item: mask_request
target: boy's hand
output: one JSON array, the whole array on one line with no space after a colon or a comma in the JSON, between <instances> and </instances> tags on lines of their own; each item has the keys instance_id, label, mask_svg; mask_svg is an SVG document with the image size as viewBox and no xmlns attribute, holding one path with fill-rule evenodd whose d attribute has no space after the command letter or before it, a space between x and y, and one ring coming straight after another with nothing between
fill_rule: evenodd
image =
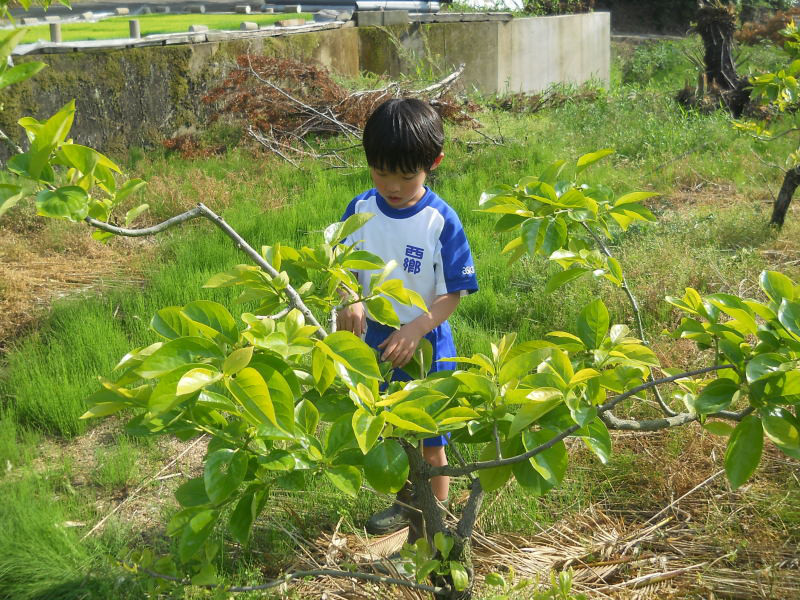
<instances>
[{"instance_id":1,"label":"boy's hand","mask_svg":"<svg viewBox=\"0 0 800 600\"><path fill-rule=\"evenodd\" d=\"M360 338L366 331L366 314L365 309L362 303L358 303L352 304L337 312L337 326L338 330L346 330L351 332Z\"/></svg>"},{"instance_id":2,"label":"boy's hand","mask_svg":"<svg viewBox=\"0 0 800 600\"><path fill-rule=\"evenodd\" d=\"M386 338L382 343L378 345L378 349L383 350L381 361L390 361L395 368L402 367L406 365L411 359L424 333L419 326L412 322L401 327Z\"/></svg>"}]
</instances>

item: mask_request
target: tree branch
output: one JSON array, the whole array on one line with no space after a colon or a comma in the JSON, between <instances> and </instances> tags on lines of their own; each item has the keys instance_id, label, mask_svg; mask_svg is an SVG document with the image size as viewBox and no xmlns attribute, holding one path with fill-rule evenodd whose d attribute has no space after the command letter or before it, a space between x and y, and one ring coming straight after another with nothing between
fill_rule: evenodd
<instances>
[{"instance_id":1,"label":"tree branch","mask_svg":"<svg viewBox=\"0 0 800 600\"><path fill-rule=\"evenodd\" d=\"M279 579L275 579L264 584L252 586L235 586L229 587L219 584L192 584L190 580L156 572L135 564L125 563L125 566L158 579L174 582L186 586L191 585L207 589L223 589L227 592L246 592L266 590L284 585L293 579L300 579L306 577L326 576L357 579L392 585L398 585L435 594L444 594L450 591L449 587L432 586L418 583L409 580L390 577L374 574L326 569L320 569L287 573Z\"/></svg>"},{"instance_id":2,"label":"tree branch","mask_svg":"<svg viewBox=\"0 0 800 600\"><path fill-rule=\"evenodd\" d=\"M272 277L277 277L280 273L253 248L229 225L218 215L200 202L195 208L167 220L155 226L139 229L122 228L88 217L84 220L91 226L110 233L127 237L142 237L156 234L195 218L201 217L210 221L219 228L260 267ZM291 305L302 313L307 321L317 328L317 336L322 339L328 334L305 304L297 291L289 284L284 289Z\"/></svg>"},{"instance_id":3,"label":"tree branch","mask_svg":"<svg viewBox=\"0 0 800 600\"><path fill-rule=\"evenodd\" d=\"M640 309L636 298L633 294L623 274L621 281L621 287L626 294L632 307L637 323L640 338L643 344L648 345L646 337ZM604 254L609 258L613 258L612 254L601 238L597 235L595 231L584 222L580 223L592 237L601 249ZM663 399L658 389L654 388L654 394L661 409L668 417L674 417L678 414L671 409ZM650 381L654 380L652 373L648 376Z\"/></svg>"},{"instance_id":4,"label":"tree branch","mask_svg":"<svg viewBox=\"0 0 800 600\"><path fill-rule=\"evenodd\" d=\"M453 477L462 476L475 471L519 463L532 457L550 448L582 427L576 424L561 432L548 441L525 453L512 457L489 461L474 462L460 467L454 467L449 465L430 468L430 476L444 475ZM612 409L622 401L644 390L655 386L692 376L725 369L732 368L732 364L707 367L656 380L646 382L626 392L615 397L598 407L598 416Z\"/></svg>"},{"instance_id":5,"label":"tree branch","mask_svg":"<svg viewBox=\"0 0 800 600\"><path fill-rule=\"evenodd\" d=\"M657 419L645 420L623 419L616 417L611 411L607 411L599 415L609 429L633 431L645 431L650 432L677 426L681 426L698 419L698 415L693 415L690 413L679 413L672 417ZM751 406L739 412L723 411L707 415L709 417L713 417L730 420L739 421L754 411L754 407Z\"/></svg>"},{"instance_id":6,"label":"tree branch","mask_svg":"<svg viewBox=\"0 0 800 600\"><path fill-rule=\"evenodd\" d=\"M470 492L468 499L456 528L457 534L464 539L471 539L474 527L482 505L484 494L482 486L479 479L475 478L472 481Z\"/></svg>"},{"instance_id":7,"label":"tree branch","mask_svg":"<svg viewBox=\"0 0 800 600\"><path fill-rule=\"evenodd\" d=\"M11 150L18 154L23 154L24 150L10 138L8 136L1 128L0 130L0 141L4 142Z\"/></svg>"}]
</instances>

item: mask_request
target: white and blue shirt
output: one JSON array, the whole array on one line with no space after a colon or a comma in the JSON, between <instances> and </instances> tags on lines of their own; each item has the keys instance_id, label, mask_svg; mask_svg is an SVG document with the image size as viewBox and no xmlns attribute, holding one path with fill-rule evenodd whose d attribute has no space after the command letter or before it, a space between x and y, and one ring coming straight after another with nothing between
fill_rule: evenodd
<instances>
[{"instance_id":1,"label":"white and blue shirt","mask_svg":"<svg viewBox=\"0 0 800 600\"><path fill-rule=\"evenodd\" d=\"M418 292L429 307L437 296L459 291L464 295L478 291L473 259L465 233L456 212L426 186L424 196L413 206L401 209L394 208L374 189L364 192L351 201L342 217L342 221L354 214L367 212L375 215L361 228L346 238L345 243L375 254L387 262L393 259L399 263L389 278L400 279L405 287ZM409 323L423 313L419 308L401 304L389 298L402 324ZM365 294L369 293L370 276L377 271L360 270L356 272Z\"/></svg>"}]
</instances>

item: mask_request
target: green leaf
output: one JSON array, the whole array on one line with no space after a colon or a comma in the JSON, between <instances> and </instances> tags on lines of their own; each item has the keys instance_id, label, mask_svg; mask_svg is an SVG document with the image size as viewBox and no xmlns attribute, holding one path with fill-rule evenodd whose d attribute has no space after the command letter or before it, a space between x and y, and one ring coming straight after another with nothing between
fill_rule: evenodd
<instances>
[{"instance_id":1,"label":"green leaf","mask_svg":"<svg viewBox=\"0 0 800 600\"><path fill-rule=\"evenodd\" d=\"M793 282L786 276L779 272L771 271L763 271L760 275L759 282L762 289L773 303L780 305L785 298L790 301L794 300L795 294Z\"/></svg>"},{"instance_id":2,"label":"green leaf","mask_svg":"<svg viewBox=\"0 0 800 600\"><path fill-rule=\"evenodd\" d=\"M192 363L202 362L205 360L222 361L223 355L217 346L208 339L196 337L182 337L165 343L152 354L145 359L137 369L137 374L146 379L159 377L181 366Z\"/></svg>"},{"instance_id":3,"label":"green leaf","mask_svg":"<svg viewBox=\"0 0 800 600\"><path fill-rule=\"evenodd\" d=\"M446 535L439 531L434 536L434 545L441 555L443 560L447 559L454 545L454 539L450 536Z\"/></svg>"},{"instance_id":4,"label":"green leaf","mask_svg":"<svg viewBox=\"0 0 800 600\"><path fill-rule=\"evenodd\" d=\"M430 372L432 364L433 354L433 348L431 343L427 338L423 337L420 341L410 361L401 368L406 373L413 379L422 379Z\"/></svg>"},{"instance_id":5,"label":"green leaf","mask_svg":"<svg viewBox=\"0 0 800 600\"><path fill-rule=\"evenodd\" d=\"M0 89L26 80L30 78L47 66L45 63L37 62L29 62L17 65L3 72L0 72ZM5 64L5 59L1 59L3 64Z\"/></svg>"},{"instance_id":6,"label":"green leaf","mask_svg":"<svg viewBox=\"0 0 800 600\"><path fill-rule=\"evenodd\" d=\"M28 174L34 179L39 179L54 149L59 145L63 143L72 126L75 110L75 101L72 100L43 124L32 143L29 153Z\"/></svg>"},{"instance_id":7,"label":"green leaf","mask_svg":"<svg viewBox=\"0 0 800 600\"><path fill-rule=\"evenodd\" d=\"M36 197L37 215L54 218L63 218L75 222L81 222L88 214L89 208L88 204L89 198L86 191L78 186L66 186L52 190L41 190Z\"/></svg>"},{"instance_id":8,"label":"green leaf","mask_svg":"<svg viewBox=\"0 0 800 600\"><path fill-rule=\"evenodd\" d=\"M733 489L737 489L749 479L759 464L763 448L763 433L761 420L749 414L741 420L734 430L729 440L724 459L726 475Z\"/></svg>"},{"instance_id":9,"label":"green leaf","mask_svg":"<svg viewBox=\"0 0 800 600\"><path fill-rule=\"evenodd\" d=\"M207 334L214 338L218 333L227 342L234 345L238 340L239 335L235 320L224 306L216 302L205 300L199 300L190 303L183 307L182 311L183 315L198 324L201 332L205 335Z\"/></svg>"},{"instance_id":10,"label":"green leaf","mask_svg":"<svg viewBox=\"0 0 800 600\"><path fill-rule=\"evenodd\" d=\"M256 423L271 423L279 427L269 389L262 375L255 369L247 367L226 382L229 390Z\"/></svg>"},{"instance_id":11,"label":"green leaf","mask_svg":"<svg viewBox=\"0 0 800 600\"><path fill-rule=\"evenodd\" d=\"M580 173L589 166L609 155L614 153L614 149L603 149L590 153L584 154L578 159L577 164L576 173Z\"/></svg>"},{"instance_id":12,"label":"green leaf","mask_svg":"<svg viewBox=\"0 0 800 600\"><path fill-rule=\"evenodd\" d=\"M339 242L362 227L368 221L374 216L374 213L357 213L352 215L344 221L331 224L324 231L324 239L327 244L334 244Z\"/></svg>"},{"instance_id":13,"label":"green leaf","mask_svg":"<svg viewBox=\"0 0 800 600\"><path fill-rule=\"evenodd\" d=\"M450 573L453 583L453 587L458 591L463 591L469 586L469 575L465 568L460 562L454 561L449 561Z\"/></svg>"},{"instance_id":14,"label":"green leaf","mask_svg":"<svg viewBox=\"0 0 800 600\"><path fill-rule=\"evenodd\" d=\"M438 430L435 420L423 410L410 405L411 403L399 404L390 411L386 411L382 413L385 417L385 420L398 428L416 432L435 434Z\"/></svg>"},{"instance_id":15,"label":"green leaf","mask_svg":"<svg viewBox=\"0 0 800 600\"><path fill-rule=\"evenodd\" d=\"M541 245L541 253L545 256L549 256L557 250L563 247L567 240L567 229L566 222L561 217L554 217L548 224L543 237Z\"/></svg>"},{"instance_id":16,"label":"green leaf","mask_svg":"<svg viewBox=\"0 0 800 600\"><path fill-rule=\"evenodd\" d=\"M227 376L233 375L239 372L249 364L253 356L254 347L250 346L234 350L225 360L223 364L223 373Z\"/></svg>"},{"instance_id":17,"label":"green leaf","mask_svg":"<svg viewBox=\"0 0 800 600\"><path fill-rule=\"evenodd\" d=\"M543 480L541 488L541 494L562 482L567 469L568 459L564 442L560 441L550 448L533 456L529 459L530 463ZM545 429L535 431L527 431L522 433L522 440L525 451L530 451L539 446L550 441L558 433Z\"/></svg>"},{"instance_id":18,"label":"green leaf","mask_svg":"<svg viewBox=\"0 0 800 600\"><path fill-rule=\"evenodd\" d=\"M544 293L547 294L551 293L560 287L571 281L575 280L592 271L590 270L592 269L580 267L572 267L556 274L549 279L544 289Z\"/></svg>"},{"instance_id":19,"label":"green leaf","mask_svg":"<svg viewBox=\"0 0 800 600\"><path fill-rule=\"evenodd\" d=\"M18 203L23 198L23 189L19 186L7 184L0 184L0 217Z\"/></svg>"},{"instance_id":20,"label":"green leaf","mask_svg":"<svg viewBox=\"0 0 800 600\"><path fill-rule=\"evenodd\" d=\"M780 354L774 353L767 353L758 355L748 362L745 370L748 383L752 383L770 376L781 370L781 367L786 361L785 357Z\"/></svg>"},{"instance_id":21,"label":"green leaf","mask_svg":"<svg viewBox=\"0 0 800 600\"><path fill-rule=\"evenodd\" d=\"M615 207L634 203L638 203L649 198L660 195L654 192L649 192L639 191L637 192L632 192L624 195L617 199L614 203Z\"/></svg>"},{"instance_id":22,"label":"green leaf","mask_svg":"<svg viewBox=\"0 0 800 600\"><path fill-rule=\"evenodd\" d=\"M577 324L579 336L589 349L595 349L599 348L606 336L610 323L608 310L603 302L598 298L586 306L579 315Z\"/></svg>"},{"instance_id":23,"label":"green leaf","mask_svg":"<svg viewBox=\"0 0 800 600\"><path fill-rule=\"evenodd\" d=\"M129 179L118 189L114 195L114 199L115 203L118 203L137 191L147 184L146 181L139 179Z\"/></svg>"},{"instance_id":24,"label":"green leaf","mask_svg":"<svg viewBox=\"0 0 800 600\"><path fill-rule=\"evenodd\" d=\"M197 336L198 332L196 327L187 318L182 315L180 307L173 306L164 308L158 311L151 321L150 326L157 333L168 339L174 339L189 336Z\"/></svg>"},{"instance_id":25,"label":"green leaf","mask_svg":"<svg viewBox=\"0 0 800 600\"><path fill-rule=\"evenodd\" d=\"M215 369L199 368L194 368L185 373L178 382L176 392L179 395L184 395L191 394L221 379L223 375Z\"/></svg>"},{"instance_id":26,"label":"green leaf","mask_svg":"<svg viewBox=\"0 0 800 600\"><path fill-rule=\"evenodd\" d=\"M6 65L8 57L10 56L13 50L21 41L28 32L29 30L25 28L21 28L19 29L12 29L8 35L0 40L0 64ZM27 10L27 6L23 8Z\"/></svg>"},{"instance_id":27,"label":"green leaf","mask_svg":"<svg viewBox=\"0 0 800 600\"><path fill-rule=\"evenodd\" d=\"M378 416L373 416L362 408L358 408L354 413L352 417L352 428L359 447L363 454L367 454L373 446L382 432L385 422L385 418L386 412L381 412Z\"/></svg>"},{"instance_id":28,"label":"green leaf","mask_svg":"<svg viewBox=\"0 0 800 600\"><path fill-rule=\"evenodd\" d=\"M364 302L372 319L382 324L395 328L399 328L401 324L399 319L390 301L383 297L378 296L365 300Z\"/></svg>"},{"instance_id":29,"label":"green leaf","mask_svg":"<svg viewBox=\"0 0 800 600\"><path fill-rule=\"evenodd\" d=\"M383 269L385 262L378 256L370 252L360 250L356 250L343 257L341 261L341 266L346 269L355 270L372 270Z\"/></svg>"},{"instance_id":30,"label":"green leaf","mask_svg":"<svg viewBox=\"0 0 800 600\"><path fill-rule=\"evenodd\" d=\"M490 573L485 576L485 583L494 587L505 587L506 582L502 575L495 573Z\"/></svg>"},{"instance_id":31,"label":"green leaf","mask_svg":"<svg viewBox=\"0 0 800 600\"><path fill-rule=\"evenodd\" d=\"M495 491L503 486L511 476L512 470L510 465L478 470L478 476L482 487L485 492ZM492 461L498 458L494 443L489 443L484 448L480 456L480 461Z\"/></svg>"},{"instance_id":32,"label":"green leaf","mask_svg":"<svg viewBox=\"0 0 800 600\"><path fill-rule=\"evenodd\" d=\"M252 525L266 502L266 490L261 490L245 494L239 501L236 507L229 517L229 529L236 540L243 545L247 544L252 530Z\"/></svg>"},{"instance_id":33,"label":"green leaf","mask_svg":"<svg viewBox=\"0 0 800 600\"><path fill-rule=\"evenodd\" d=\"M126 212L125 219L125 224L128 228L138 217L149 209L149 204L145 203L133 208Z\"/></svg>"},{"instance_id":34,"label":"green leaf","mask_svg":"<svg viewBox=\"0 0 800 600\"><path fill-rule=\"evenodd\" d=\"M375 379L381 379L381 375L374 352L370 347L349 331L338 331L329 335L325 339L318 342L317 347L321 348L335 360L340 363L346 368L368 378Z\"/></svg>"},{"instance_id":35,"label":"green leaf","mask_svg":"<svg viewBox=\"0 0 800 600\"><path fill-rule=\"evenodd\" d=\"M330 468L324 471L326 477L340 490L352 497L356 496L362 484L362 476L360 471L356 467L349 465L339 465Z\"/></svg>"},{"instance_id":36,"label":"green leaf","mask_svg":"<svg viewBox=\"0 0 800 600\"><path fill-rule=\"evenodd\" d=\"M206 491L203 477L199 477L188 480L176 489L175 496L182 507L188 507L203 506L211 503L210 499Z\"/></svg>"},{"instance_id":37,"label":"green leaf","mask_svg":"<svg viewBox=\"0 0 800 600\"><path fill-rule=\"evenodd\" d=\"M218 511L214 510L204 510L193 517L184 528L178 546L178 554L181 561L186 562L194 556L201 548L213 530L214 526L219 515Z\"/></svg>"},{"instance_id":38,"label":"green leaf","mask_svg":"<svg viewBox=\"0 0 800 600\"><path fill-rule=\"evenodd\" d=\"M364 473L369 483L378 491L384 493L396 493L405 485L409 471L408 457L403 449L397 441L389 439L377 443L366 455L364 459Z\"/></svg>"},{"instance_id":39,"label":"green leaf","mask_svg":"<svg viewBox=\"0 0 800 600\"><path fill-rule=\"evenodd\" d=\"M784 298L781 302L778 313L778 318L781 324L790 332L800 338L800 303L796 303Z\"/></svg>"},{"instance_id":40,"label":"green leaf","mask_svg":"<svg viewBox=\"0 0 800 600\"><path fill-rule=\"evenodd\" d=\"M318 409L310 401L303 399L296 405L294 410L296 423L300 426L301 430L310 435L315 434L320 417Z\"/></svg>"},{"instance_id":41,"label":"green leaf","mask_svg":"<svg viewBox=\"0 0 800 600\"><path fill-rule=\"evenodd\" d=\"M793 413L782 407L770 407L761 410L761 415L764 432L779 448L791 450L800 450L800 423Z\"/></svg>"},{"instance_id":42,"label":"green leaf","mask_svg":"<svg viewBox=\"0 0 800 600\"><path fill-rule=\"evenodd\" d=\"M63 144L60 149L63 156L70 165L85 175L93 173L97 165L101 165L118 173L121 173L119 166L102 154L92 148L76 144Z\"/></svg>"},{"instance_id":43,"label":"green leaf","mask_svg":"<svg viewBox=\"0 0 800 600\"><path fill-rule=\"evenodd\" d=\"M739 396L739 385L727 378L720 378L705 386L697 398L694 406L696 411L700 414L712 414L725 409Z\"/></svg>"},{"instance_id":44,"label":"green leaf","mask_svg":"<svg viewBox=\"0 0 800 600\"><path fill-rule=\"evenodd\" d=\"M206 491L210 500L215 504L224 501L233 494L242 482L247 472L248 458L246 452L224 448L209 454L205 465L203 478Z\"/></svg>"},{"instance_id":45,"label":"green leaf","mask_svg":"<svg viewBox=\"0 0 800 600\"><path fill-rule=\"evenodd\" d=\"M312 376L315 382L315 388L321 395L328 389L335 379L336 374L333 360L323 351L316 345L312 350Z\"/></svg>"},{"instance_id":46,"label":"green leaf","mask_svg":"<svg viewBox=\"0 0 800 600\"><path fill-rule=\"evenodd\" d=\"M608 429L603 421L597 418L574 434L580 436L589 449L598 457L602 464L607 464L610 459L612 447L612 441Z\"/></svg>"},{"instance_id":47,"label":"green leaf","mask_svg":"<svg viewBox=\"0 0 800 600\"><path fill-rule=\"evenodd\" d=\"M705 429L714 435L729 437L733 433L734 429L731 425L725 422L721 421L707 421L701 426Z\"/></svg>"},{"instance_id":48,"label":"green leaf","mask_svg":"<svg viewBox=\"0 0 800 600\"><path fill-rule=\"evenodd\" d=\"M563 396L561 392L552 388L541 388L533 391L536 392L547 392L547 395L541 399L536 401L531 401L523 405L514 417L509 429L508 437L512 438L535 422L542 416L550 411L563 402Z\"/></svg>"}]
</instances>

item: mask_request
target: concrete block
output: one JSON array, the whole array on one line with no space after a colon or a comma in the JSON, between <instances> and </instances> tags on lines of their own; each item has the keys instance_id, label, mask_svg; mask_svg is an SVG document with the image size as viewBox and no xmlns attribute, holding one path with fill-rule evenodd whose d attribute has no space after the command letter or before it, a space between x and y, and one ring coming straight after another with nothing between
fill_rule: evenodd
<instances>
[{"instance_id":1,"label":"concrete block","mask_svg":"<svg viewBox=\"0 0 800 600\"><path fill-rule=\"evenodd\" d=\"M22 17L21 21L23 25L37 25L39 24L39 20L38 18L26 17Z\"/></svg>"},{"instance_id":2,"label":"concrete block","mask_svg":"<svg viewBox=\"0 0 800 600\"><path fill-rule=\"evenodd\" d=\"M235 8L235 12L238 14L250 14L251 12L251 6L249 5L236 5Z\"/></svg>"},{"instance_id":3,"label":"concrete block","mask_svg":"<svg viewBox=\"0 0 800 600\"><path fill-rule=\"evenodd\" d=\"M61 17L56 15L48 15L44 17L46 22L53 23L58 23L61 21Z\"/></svg>"},{"instance_id":4,"label":"concrete block","mask_svg":"<svg viewBox=\"0 0 800 600\"><path fill-rule=\"evenodd\" d=\"M203 14L207 11L206 10L205 5L194 5L189 8L190 13Z\"/></svg>"},{"instance_id":5,"label":"concrete block","mask_svg":"<svg viewBox=\"0 0 800 600\"><path fill-rule=\"evenodd\" d=\"M166 5L161 5L163 6L159 6L155 7L155 11L154 12L161 14L167 14L171 12L171 7Z\"/></svg>"},{"instance_id":6,"label":"concrete block","mask_svg":"<svg viewBox=\"0 0 800 600\"><path fill-rule=\"evenodd\" d=\"M270 5L265 4L261 5L260 10L262 13L266 13L271 14L275 12L274 7Z\"/></svg>"},{"instance_id":7,"label":"concrete block","mask_svg":"<svg viewBox=\"0 0 800 600\"><path fill-rule=\"evenodd\" d=\"M56 43L61 43L62 39L61 24L59 23L51 23L49 27L50 31L50 36L51 42Z\"/></svg>"},{"instance_id":8,"label":"concrete block","mask_svg":"<svg viewBox=\"0 0 800 600\"><path fill-rule=\"evenodd\" d=\"M383 11L355 11L355 16L358 27L373 26L383 26Z\"/></svg>"},{"instance_id":9,"label":"concrete block","mask_svg":"<svg viewBox=\"0 0 800 600\"><path fill-rule=\"evenodd\" d=\"M209 30L208 26L198 24L194 24L189 27L188 31L192 33L196 33L205 32Z\"/></svg>"},{"instance_id":10,"label":"concrete block","mask_svg":"<svg viewBox=\"0 0 800 600\"><path fill-rule=\"evenodd\" d=\"M130 13L130 9L126 7L119 7L115 9L115 15L123 16L125 15L129 15Z\"/></svg>"},{"instance_id":11,"label":"concrete block","mask_svg":"<svg viewBox=\"0 0 800 600\"><path fill-rule=\"evenodd\" d=\"M284 9L280 12L287 13L297 13L302 12L301 9L301 5L286 5L282 8Z\"/></svg>"},{"instance_id":12,"label":"concrete block","mask_svg":"<svg viewBox=\"0 0 800 600\"><path fill-rule=\"evenodd\" d=\"M277 22L276 25L280 27L288 27L301 26L306 24L306 19L285 19Z\"/></svg>"},{"instance_id":13,"label":"concrete block","mask_svg":"<svg viewBox=\"0 0 800 600\"><path fill-rule=\"evenodd\" d=\"M90 11L86 11L81 14L81 18L84 20L93 20L94 18L94 13Z\"/></svg>"},{"instance_id":14,"label":"concrete block","mask_svg":"<svg viewBox=\"0 0 800 600\"><path fill-rule=\"evenodd\" d=\"M408 12L407 10L388 10L383 12L383 26L408 24L410 22Z\"/></svg>"},{"instance_id":15,"label":"concrete block","mask_svg":"<svg viewBox=\"0 0 800 600\"><path fill-rule=\"evenodd\" d=\"M239 29L242 31L257 31L259 28L258 24L254 22L242 22Z\"/></svg>"}]
</instances>

